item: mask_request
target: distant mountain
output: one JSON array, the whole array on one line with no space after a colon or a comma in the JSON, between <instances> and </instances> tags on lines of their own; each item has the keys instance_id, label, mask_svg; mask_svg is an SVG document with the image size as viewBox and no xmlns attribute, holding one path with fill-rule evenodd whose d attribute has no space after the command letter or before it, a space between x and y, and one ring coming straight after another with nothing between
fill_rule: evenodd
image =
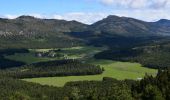
<instances>
[{"instance_id":1,"label":"distant mountain","mask_svg":"<svg viewBox=\"0 0 170 100\"><path fill-rule=\"evenodd\" d=\"M89 25L87 29L83 32L74 32L70 33L72 36L84 39L88 44L99 46L105 45L110 47L117 48L123 47L124 48L132 46L147 44L155 42L158 42L158 39L162 41L165 37L170 36L170 28L167 24L168 23L167 21L165 26L165 22L161 23L159 21L157 22L147 22L132 18L124 17L120 17L112 15L109 16L91 25Z\"/></svg>"},{"instance_id":2,"label":"distant mountain","mask_svg":"<svg viewBox=\"0 0 170 100\"><path fill-rule=\"evenodd\" d=\"M169 36L170 34L170 20L164 19L162 19L156 22L153 23L156 25L157 30L156 30L158 34L162 35L166 35Z\"/></svg>"},{"instance_id":3,"label":"distant mountain","mask_svg":"<svg viewBox=\"0 0 170 100\"><path fill-rule=\"evenodd\" d=\"M147 22L139 20L132 18L124 17L120 17L112 15L108 16L108 17L89 26L89 30L94 32L97 33L107 33L115 35L126 36L130 37L128 36L136 37L145 36L165 35L169 34L170 36L170 30L169 25L170 27L170 21L168 20L163 19L157 22Z\"/></svg>"},{"instance_id":4,"label":"distant mountain","mask_svg":"<svg viewBox=\"0 0 170 100\"><path fill-rule=\"evenodd\" d=\"M40 19L30 16L21 16L15 19L9 20L11 19L0 19L0 34L3 35L23 35L27 36L25 35L44 34L49 34L51 33L56 34L65 32L80 31L86 28L88 26L86 25L76 21L67 21L63 20L47 19Z\"/></svg>"},{"instance_id":5,"label":"distant mountain","mask_svg":"<svg viewBox=\"0 0 170 100\"><path fill-rule=\"evenodd\" d=\"M169 26L170 28L170 20L165 19L161 19L155 23L157 23L157 24L165 26Z\"/></svg>"},{"instance_id":6,"label":"distant mountain","mask_svg":"<svg viewBox=\"0 0 170 100\"><path fill-rule=\"evenodd\" d=\"M54 20L56 19L41 19L30 16L21 16L15 19L0 19L0 47L3 48L7 48L9 47L16 48L20 47L25 48L43 48L62 47L68 47L76 45L80 43L81 42L77 39L69 36L63 33L72 32L79 32L84 30L85 28L86 30L87 25L76 21Z\"/></svg>"},{"instance_id":7,"label":"distant mountain","mask_svg":"<svg viewBox=\"0 0 170 100\"><path fill-rule=\"evenodd\" d=\"M118 39L120 43L124 38L129 39L138 37L145 37L166 36L170 36L170 20L162 19L156 22L147 22L132 18L124 17L120 17L112 15L109 16L91 25L87 25L76 21L70 21L51 19L41 19L30 16L21 16L15 19L6 19L0 18L0 48L6 48L10 47L15 48L19 47L26 48L42 48L63 47L68 47L82 44L86 43L90 43L94 41L106 42L107 45L106 39L110 44L111 42L112 44L113 40L117 40L113 42L119 42L117 41Z\"/></svg>"},{"instance_id":8,"label":"distant mountain","mask_svg":"<svg viewBox=\"0 0 170 100\"><path fill-rule=\"evenodd\" d=\"M124 36L144 35L151 33L149 27L151 25L149 25L145 22L138 20L130 18L123 17L113 16L111 15L106 18L91 25L89 29L92 31L97 32L103 34L101 33L106 33L119 35Z\"/></svg>"}]
</instances>

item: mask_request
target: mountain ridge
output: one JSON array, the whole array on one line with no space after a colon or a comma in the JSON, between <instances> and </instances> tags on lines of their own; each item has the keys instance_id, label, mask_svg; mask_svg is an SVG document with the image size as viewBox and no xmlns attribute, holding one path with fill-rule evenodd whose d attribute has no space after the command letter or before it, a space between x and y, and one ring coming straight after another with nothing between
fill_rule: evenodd
<instances>
[{"instance_id":1,"label":"mountain ridge","mask_svg":"<svg viewBox=\"0 0 170 100\"><path fill-rule=\"evenodd\" d=\"M132 37L141 37L141 38L145 37L166 36L170 36L170 27L169 29L170 22L169 20L163 19L160 20L155 22L148 22L128 17L121 17L113 15L111 15L97 22L90 25L85 24L77 21L71 21L52 19L44 19L38 18L31 16L27 16L23 15L15 19L5 19L1 18L0 21L0 46L3 47L7 47L11 44L13 48L15 43L17 45L23 45L20 47L27 47L32 48L32 45L38 44L35 46L33 46L33 48L38 46L39 47L48 48L53 47L61 47L65 45L70 46L74 46L80 43L88 43L94 40L98 39L104 41L109 37L113 40L115 37L119 37L116 39L122 38L120 37L125 37L130 39ZM46 46L43 45L46 44Z\"/></svg>"},{"instance_id":2,"label":"mountain ridge","mask_svg":"<svg viewBox=\"0 0 170 100\"><path fill-rule=\"evenodd\" d=\"M147 34L156 35L160 35L161 33L163 36L165 31L166 35L168 34L166 33L170 34L169 26L167 25L170 25L170 21L168 20L163 20L165 21L160 23L160 21L152 22L148 22L132 18L128 17L120 17L112 15L109 16L95 23L90 26L91 27L90 30L94 30L94 29L102 32L109 33L113 33L119 35L125 34L133 36L134 34L139 35L144 35L142 34L147 35ZM164 30L161 29L163 28Z\"/></svg>"}]
</instances>

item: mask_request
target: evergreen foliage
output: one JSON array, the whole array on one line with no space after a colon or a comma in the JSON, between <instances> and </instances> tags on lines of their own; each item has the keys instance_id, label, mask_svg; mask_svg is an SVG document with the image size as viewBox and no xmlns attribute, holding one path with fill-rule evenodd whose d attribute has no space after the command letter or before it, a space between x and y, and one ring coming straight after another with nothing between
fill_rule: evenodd
<instances>
[{"instance_id":1,"label":"evergreen foliage","mask_svg":"<svg viewBox=\"0 0 170 100\"><path fill-rule=\"evenodd\" d=\"M81 63L82 62L75 60L71 60L71 59L69 60L58 60L54 61L42 62L32 64L23 66L24 67L19 67L3 70L0 71L1 73L1 75L16 78L27 78L42 77L46 77L63 76L70 76L74 75L78 76L81 75L90 75L101 74L103 72L102 68L99 67L101 66L96 66L91 64Z\"/></svg>"}]
</instances>

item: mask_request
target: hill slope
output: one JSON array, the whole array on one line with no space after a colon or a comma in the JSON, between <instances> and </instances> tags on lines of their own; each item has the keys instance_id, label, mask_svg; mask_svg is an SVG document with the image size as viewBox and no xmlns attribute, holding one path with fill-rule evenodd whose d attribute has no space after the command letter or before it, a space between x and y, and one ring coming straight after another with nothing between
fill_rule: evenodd
<instances>
[{"instance_id":1,"label":"hill slope","mask_svg":"<svg viewBox=\"0 0 170 100\"><path fill-rule=\"evenodd\" d=\"M35 18L31 16L21 16L15 19L0 19L0 47L3 48L9 48L7 47L16 48L44 48L65 47L69 47L79 45L85 43L93 44L97 45L101 44L102 45L108 45L110 43L118 43L118 45L122 44L126 45L126 41L131 41L134 43L135 40L145 41L149 40L154 37L170 36L170 21L165 19L162 19L156 22L147 22L139 20L132 18L124 17L120 17L112 15L109 16L91 25L87 25L79 22L73 21L58 20L52 19L41 19ZM136 39L136 38L140 38L141 39Z\"/></svg>"},{"instance_id":2,"label":"hill slope","mask_svg":"<svg viewBox=\"0 0 170 100\"><path fill-rule=\"evenodd\" d=\"M106 18L91 25L90 24L89 30L92 31L100 33L106 33L119 35L124 36L131 36L135 37L146 36L151 35L149 36L156 35L161 35L170 34L170 28L169 30L170 22L170 21L165 19L162 19L156 22L147 22L132 18L124 17L120 17L112 15L111 15Z\"/></svg>"},{"instance_id":3,"label":"hill slope","mask_svg":"<svg viewBox=\"0 0 170 100\"><path fill-rule=\"evenodd\" d=\"M62 46L66 47L72 46L77 43L78 43L79 40L76 39L68 36L63 33L68 32L80 31L85 29L87 25L74 21L55 20L53 19L40 19L29 16L21 16L19 17L11 20L9 19L0 19L0 39L1 37L0 43L0 47L2 48L9 47L18 48L16 47L39 48L40 48L64 47Z\"/></svg>"}]
</instances>

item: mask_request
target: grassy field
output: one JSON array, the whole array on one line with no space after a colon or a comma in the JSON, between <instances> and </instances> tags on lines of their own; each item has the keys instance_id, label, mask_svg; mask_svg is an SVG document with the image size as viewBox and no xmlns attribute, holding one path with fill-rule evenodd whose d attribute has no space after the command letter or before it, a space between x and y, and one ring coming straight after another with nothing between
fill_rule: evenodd
<instances>
[{"instance_id":1,"label":"grassy field","mask_svg":"<svg viewBox=\"0 0 170 100\"><path fill-rule=\"evenodd\" d=\"M65 55L67 55L67 59L80 59L89 63L96 64L94 65L99 65L105 69L105 71L100 75L79 76L75 76L59 77L52 77L40 78L24 79L22 79L26 81L39 83L45 85L62 86L67 82L74 81L93 80L102 80L103 77L110 77L115 78L120 80L125 79L136 79L144 77L145 73L152 75L156 75L157 70L153 69L146 68L137 63L121 62L117 62L106 60L99 60L93 59L93 55L96 54L96 53L104 50L108 48L100 47L84 46L86 47L79 47L65 48L61 48L61 51L58 53L61 53ZM58 48L54 49L30 49L30 53L25 53L17 54L9 56L6 56L6 58L14 60L26 62L28 64L37 62L53 60L57 60L59 58L40 57L35 56L35 53L38 52L47 52L50 50L57 50Z\"/></svg>"},{"instance_id":2,"label":"grassy field","mask_svg":"<svg viewBox=\"0 0 170 100\"><path fill-rule=\"evenodd\" d=\"M117 62L106 60L92 60L88 63L92 63L98 65L99 65L105 69L105 71L100 75L96 75L80 76L76 76L58 77L54 77L38 78L22 79L29 82L34 82L39 83L44 85L48 85L59 86L59 87L63 86L66 82L75 81L92 80L102 80L103 77L110 77L115 78L120 80L125 79L136 79L144 77L145 73L149 74L150 75L156 75L157 71L158 70L146 68L141 66L141 65L137 63L121 62Z\"/></svg>"},{"instance_id":3,"label":"grassy field","mask_svg":"<svg viewBox=\"0 0 170 100\"><path fill-rule=\"evenodd\" d=\"M34 53L32 52L28 53L17 53L13 55L7 56L5 58L17 61L21 61L26 63L29 64L39 62L52 60L56 60L58 58L49 58L43 57L45 58L36 57Z\"/></svg>"},{"instance_id":4,"label":"grassy field","mask_svg":"<svg viewBox=\"0 0 170 100\"><path fill-rule=\"evenodd\" d=\"M67 59L85 59L90 58L95 54L98 52L99 52L105 49L104 47L97 47L89 46L85 46L83 47L79 47L65 48L61 48L61 51L59 53L66 55ZM24 62L28 64L39 62L53 60L57 60L60 58L55 58L43 57L39 57L35 56L35 53L38 52L48 52L50 50L57 50L58 48L54 49L31 49L30 50L29 49L30 53L17 53L13 55L7 56L5 58L13 60L20 61Z\"/></svg>"}]
</instances>

